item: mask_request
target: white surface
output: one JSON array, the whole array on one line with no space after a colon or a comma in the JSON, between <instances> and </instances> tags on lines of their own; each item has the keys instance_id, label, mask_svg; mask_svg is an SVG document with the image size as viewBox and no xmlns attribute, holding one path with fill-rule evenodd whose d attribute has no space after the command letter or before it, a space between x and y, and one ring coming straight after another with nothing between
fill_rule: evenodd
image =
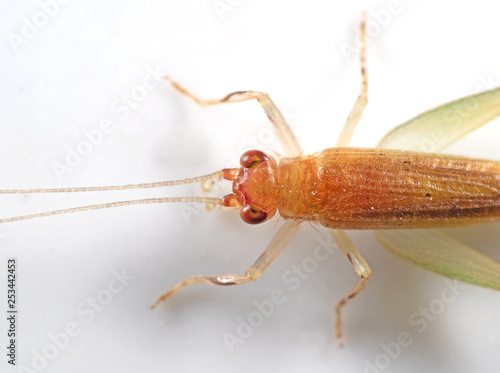
<instances>
[{"instance_id":1,"label":"white surface","mask_svg":"<svg viewBox=\"0 0 500 373\"><path fill-rule=\"evenodd\" d=\"M177 205L128 207L0 225L0 278L5 281L6 257L17 257L19 308L18 363L31 368L35 351L40 352L51 343L49 335L60 333L68 322L75 322L81 331L41 370L53 372L198 372L301 371L371 372L368 363L387 364L380 371L494 372L498 367L500 343L500 293L466 285L459 296L421 333L408 322L411 315L439 299L445 280L394 258L376 242L371 232L350 233L375 272L363 295L346 307L344 315L345 349L339 349L333 333L333 305L356 282L356 275L345 258L337 251L293 291L282 280L282 275L312 255L318 239L327 237L326 229L304 226L286 251L255 284L224 288L198 286L187 289L152 313L148 308L159 294L190 274L243 273L265 246L276 229L274 222L252 228L239 221L237 212L191 210L197 212L186 219ZM177 94L166 83L161 83L124 117L112 111L112 103L133 91L155 65L202 97L218 97L239 89L266 90L285 113L307 153L335 145L336 137L359 91L358 57L345 58L339 45L353 42L362 9L378 13L389 8L388 1L315 2L291 1L221 1L234 9L220 18L212 1L106 1L67 2L25 44L14 50L7 33L21 34L25 18L31 19L48 0L1 4L0 188L29 188L123 184L183 178L207 173L235 164L251 138L265 135L269 124L256 102L202 109ZM373 146L390 128L429 108L475 92L487 79L500 82L498 3L490 1L463 2L401 1L399 10L368 44L369 105L352 141L355 146ZM103 201L199 193L197 185L167 190L89 195L21 195L0 197L1 217L5 217ZM274 289L282 289L287 300L231 352L223 339L224 332L237 335L238 317L246 319ZM83 132L94 129L108 117L115 129L74 168L59 179L51 168L54 162L64 163L68 148L75 148L84 140ZM498 146L500 132L498 119L449 149L455 153L499 159ZM105 289L116 271L124 270L135 278L90 322L78 313L79 306ZM457 233L467 242L494 253L499 245L498 225L465 229ZM394 357L385 362L383 345L394 341L403 330L409 332L413 342ZM260 141L262 150L282 151L278 142ZM0 324L0 345L6 344L5 321ZM14 372L1 355L1 372Z\"/></svg>"}]
</instances>

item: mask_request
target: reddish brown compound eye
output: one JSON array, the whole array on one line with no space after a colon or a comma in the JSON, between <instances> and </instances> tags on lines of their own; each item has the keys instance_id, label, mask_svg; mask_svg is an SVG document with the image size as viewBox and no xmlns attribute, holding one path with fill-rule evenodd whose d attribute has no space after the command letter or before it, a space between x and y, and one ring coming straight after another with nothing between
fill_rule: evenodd
<instances>
[{"instance_id":1,"label":"reddish brown compound eye","mask_svg":"<svg viewBox=\"0 0 500 373\"><path fill-rule=\"evenodd\" d=\"M254 205L245 205L240 211L240 216L244 222L248 223L249 224L258 224L266 220L268 214L260 209L258 206Z\"/></svg>"},{"instance_id":2,"label":"reddish brown compound eye","mask_svg":"<svg viewBox=\"0 0 500 373\"><path fill-rule=\"evenodd\" d=\"M264 152L257 150L250 150L248 151L247 151L241 156L240 161L241 166L245 168L253 168L257 167L261 163L269 160L269 158Z\"/></svg>"}]
</instances>

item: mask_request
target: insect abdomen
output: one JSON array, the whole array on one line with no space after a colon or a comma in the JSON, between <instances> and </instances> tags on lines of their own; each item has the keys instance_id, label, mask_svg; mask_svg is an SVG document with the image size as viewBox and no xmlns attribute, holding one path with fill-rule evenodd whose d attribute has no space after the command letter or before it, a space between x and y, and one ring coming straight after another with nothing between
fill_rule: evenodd
<instances>
[{"instance_id":1,"label":"insect abdomen","mask_svg":"<svg viewBox=\"0 0 500 373\"><path fill-rule=\"evenodd\" d=\"M330 228L352 229L367 229L425 227L476 223L500 220L500 162L478 160L461 157L389 150L346 148L332 148L310 156L282 160L278 167L278 180L280 184L278 200L278 208L282 217L316 221Z\"/></svg>"}]
</instances>

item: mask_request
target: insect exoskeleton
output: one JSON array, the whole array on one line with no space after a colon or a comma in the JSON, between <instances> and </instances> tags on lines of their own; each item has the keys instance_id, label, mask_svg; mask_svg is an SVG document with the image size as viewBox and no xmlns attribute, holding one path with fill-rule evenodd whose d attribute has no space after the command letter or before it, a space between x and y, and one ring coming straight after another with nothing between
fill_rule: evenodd
<instances>
[{"instance_id":1,"label":"insect exoskeleton","mask_svg":"<svg viewBox=\"0 0 500 373\"><path fill-rule=\"evenodd\" d=\"M273 217L277 210L276 200L278 191L276 180L277 170L277 161L263 152L258 150L249 150L242 155L240 159L241 167L237 174L229 170L225 170L224 178L233 181L233 194L226 195L223 199L223 206L240 207L240 215L243 221L250 224L259 224Z\"/></svg>"}]
</instances>

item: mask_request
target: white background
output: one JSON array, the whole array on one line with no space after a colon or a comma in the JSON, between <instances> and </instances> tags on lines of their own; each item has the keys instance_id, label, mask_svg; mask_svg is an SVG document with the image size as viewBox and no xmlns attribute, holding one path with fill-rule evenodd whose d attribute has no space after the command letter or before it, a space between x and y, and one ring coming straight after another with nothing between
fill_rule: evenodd
<instances>
[{"instance_id":1,"label":"white background","mask_svg":"<svg viewBox=\"0 0 500 373\"><path fill-rule=\"evenodd\" d=\"M215 98L236 90L253 89L268 92L288 118L307 154L333 145L360 88L358 56L346 57L340 46L354 43L362 10L368 10L372 36L368 45L369 105L354 136L353 146L373 146L390 128L433 106L495 86L500 82L498 3L493 1L458 2L400 1L397 13L387 17L389 1L307 1L68 1L44 20L40 13L49 0L0 3L0 189L128 184L191 177L235 165L251 139L261 137L260 149L283 152L277 140L267 141L268 120L255 102L201 109L161 82L127 116L114 113L112 104L139 87L149 68L157 67L202 97ZM49 335L62 332L68 323L76 323L80 330L42 370L53 372L138 372L261 371L372 372L369 361L385 371L496 371L500 358L500 293L464 284L460 295L419 334L408 318L422 307L438 303L445 285L443 278L412 266L390 255L374 238L372 232L351 232L351 237L375 271L364 293L344 309L345 348L340 349L333 334L333 305L358 280L352 268L338 250L293 291L281 275L313 254L319 238L327 239L326 229L304 225L289 247L257 282L239 287L219 288L199 285L185 290L153 312L148 309L157 296L189 274L243 273L264 248L277 228L275 221L259 226L246 226L235 211L182 210L178 205L147 205L58 216L0 225L1 294L5 294L6 257L18 258L18 363L31 368L35 352L41 353L51 342ZM168 190L82 195L21 195L0 197L0 218L113 200L199 194L198 185ZM238 318L246 319L275 288L283 290L286 300L232 352L224 341L224 333L237 334ZM453 153L498 159L499 120L488 124L447 150ZM85 139L83 131L92 131L107 117L115 128L74 167L59 179L53 169L54 163L64 163L69 149L76 149ZM76 311L89 298L102 294L115 272L124 270L134 278L90 323ZM498 256L498 225L454 230L454 234L475 247ZM410 334L413 342L392 358L385 359L383 345L392 343L403 330ZM24 36L25 21L35 18L40 27ZM0 322L0 346L7 345L6 322ZM6 364L2 346L0 371L17 371ZM15 48L12 34L28 38ZM223 3L232 9L219 14L214 6Z\"/></svg>"}]
</instances>

